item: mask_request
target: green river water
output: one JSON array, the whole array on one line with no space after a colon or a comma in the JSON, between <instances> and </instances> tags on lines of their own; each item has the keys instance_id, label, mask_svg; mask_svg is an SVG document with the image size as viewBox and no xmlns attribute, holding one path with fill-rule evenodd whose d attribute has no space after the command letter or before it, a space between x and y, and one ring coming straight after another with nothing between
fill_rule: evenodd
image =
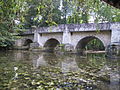
<instances>
[{"instance_id":1,"label":"green river water","mask_svg":"<svg viewBox=\"0 0 120 90\"><path fill-rule=\"evenodd\" d=\"M21 51L7 51L5 52L0 52L0 90L120 90L120 59L110 59L106 58L104 53L98 54L87 54L83 56L78 54L77 55L69 54L58 54L41 52Z\"/></svg>"}]
</instances>

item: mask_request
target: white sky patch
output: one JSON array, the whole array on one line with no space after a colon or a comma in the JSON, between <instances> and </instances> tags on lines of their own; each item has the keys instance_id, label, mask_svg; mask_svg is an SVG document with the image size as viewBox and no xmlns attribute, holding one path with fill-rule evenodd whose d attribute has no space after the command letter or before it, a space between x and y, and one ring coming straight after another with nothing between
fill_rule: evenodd
<instances>
[{"instance_id":1,"label":"white sky patch","mask_svg":"<svg viewBox=\"0 0 120 90\"><path fill-rule=\"evenodd\" d=\"M60 5L59 10L62 10L63 4L63 0L60 0Z\"/></svg>"},{"instance_id":2,"label":"white sky patch","mask_svg":"<svg viewBox=\"0 0 120 90\"><path fill-rule=\"evenodd\" d=\"M42 18L41 14L40 16L39 14L38 19L41 20Z\"/></svg>"},{"instance_id":3,"label":"white sky patch","mask_svg":"<svg viewBox=\"0 0 120 90\"><path fill-rule=\"evenodd\" d=\"M90 16L89 23L94 23L94 17L92 16Z\"/></svg>"},{"instance_id":4,"label":"white sky patch","mask_svg":"<svg viewBox=\"0 0 120 90\"><path fill-rule=\"evenodd\" d=\"M20 21L19 20L14 20L15 24L18 24L16 25L20 24Z\"/></svg>"}]
</instances>

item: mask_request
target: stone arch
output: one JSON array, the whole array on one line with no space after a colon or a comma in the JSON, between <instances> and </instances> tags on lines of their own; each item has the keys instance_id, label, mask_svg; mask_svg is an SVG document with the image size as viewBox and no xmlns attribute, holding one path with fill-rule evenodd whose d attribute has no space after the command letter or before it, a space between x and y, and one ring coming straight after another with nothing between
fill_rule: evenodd
<instances>
[{"instance_id":1,"label":"stone arch","mask_svg":"<svg viewBox=\"0 0 120 90\"><path fill-rule=\"evenodd\" d=\"M24 46L29 46L31 45L29 44L34 42L30 39L25 39L23 45Z\"/></svg>"},{"instance_id":2,"label":"stone arch","mask_svg":"<svg viewBox=\"0 0 120 90\"><path fill-rule=\"evenodd\" d=\"M54 48L59 44L61 43L56 39L54 38L51 38L49 39L45 42L44 47L46 51L54 51Z\"/></svg>"},{"instance_id":3,"label":"stone arch","mask_svg":"<svg viewBox=\"0 0 120 90\"><path fill-rule=\"evenodd\" d=\"M87 36L85 37L84 37L78 41L78 42L75 48L77 51L78 53L81 49L81 51L85 49L86 45L92 40L95 39L99 40L102 44L104 48L105 51L105 45L104 41L102 41L99 37L91 36Z\"/></svg>"}]
</instances>

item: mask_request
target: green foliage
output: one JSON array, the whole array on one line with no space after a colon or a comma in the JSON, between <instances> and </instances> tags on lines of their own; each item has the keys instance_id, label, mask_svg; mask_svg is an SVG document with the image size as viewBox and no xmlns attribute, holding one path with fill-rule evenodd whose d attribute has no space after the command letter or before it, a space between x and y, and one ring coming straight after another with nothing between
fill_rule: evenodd
<instances>
[{"instance_id":1,"label":"green foliage","mask_svg":"<svg viewBox=\"0 0 120 90\"><path fill-rule=\"evenodd\" d=\"M23 11L22 10L24 7L24 0L1 0L0 3L0 47L2 47L11 46L13 41L14 41L15 36L13 36L17 33L15 32L16 28L14 28L18 25L15 24L15 20L20 19L21 19Z\"/></svg>"},{"instance_id":2,"label":"green foliage","mask_svg":"<svg viewBox=\"0 0 120 90\"><path fill-rule=\"evenodd\" d=\"M120 20L120 10L110 6L106 4L106 3L99 0L62 0L62 7L61 5L61 1L59 0L1 0L0 3L0 46L7 46L11 45L11 41L14 41L14 35L20 31L25 30L23 29L28 29L32 28L32 26L40 27L43 26L50 26L60 24L68 24L75 23L73 24L85 23L89 23L89 21L91 17L91 15L93 16L93 20L95 23L102 22L119 22ZM16 24L15 20L19 21L19 24ZM61 10L60 8L61 6Z\"/></svg>"},{"instance_id":3,"label":"green foliage","mask_svg":"<svg viewBox=\"0 0 120 90\"><path fill-rule=\"evenodd\" d=\"M97 77L93 75L92 77L88 72L78 71L74 72L70 71L65 73L63 73L61 69L58 67L48 66L50 67L45 66L41 66L36 69L29 63L23 60L24 61L16 61L18 62L6 60L3 58L4 59L0 59L0 82L0 88L1 90L8 89L12 90L13 89L17 90L26 89L31 90L35 89L46 90L56 90L57 88L62 89L75 89L79 88L82 89L86 89L86 87L92 87L96 85L94 79L97 79ZM95 70L97 70L96 67ZM82 80L77 80L80 79ZM90 78L91 77L93 78Z\"/></svg>"},{"instance_id":4,"label":"green foliage","mask_svg":"<svg viewBox=\"0 0 120 90\"><path fill-rule=\"evenodd\" d=\"M94 22L106 22L104 21L111 22L119 22L120 20L120 10L111 6L106 4L106 3L99 0L74 0L74 1L73 5L75 6L74 11L75 13L72 15L75 19L77 15L78 16L79 13L79 18L77 19L82 18L80 19L82 23L87 23L89 21L91 14L94 18Z\"/></svg>"},{"instance_id":5,"label":"green foliage","mask_svg":"<svg viewBox=\"0 0 120 90\"><path fill-rule=\"evenodd\" d=\"M94 39L89 42L88 43L85 48L88 50L104 50L105 49L103 44L100 40L96 39Z\"/></svg>"},{"instance_id":6,"label":"green foliage","mask_svg":"<svg viewBox=\"0 0 120 90\"><path fill-rule=\"evenodd\" d=\"M61 12L59 9L59 0L55 1L57 0L38 0L40 1L36 0L30 0L32 1L27 1L27 2L29 6L29 8L25 16L24 15L25 20L25 24L24 27L27 28L32 28L32 26L38 26L36 27L44 26L48 26L55 25L57 24L55 23L60 24Z\"/></svg>"}]
</instances>

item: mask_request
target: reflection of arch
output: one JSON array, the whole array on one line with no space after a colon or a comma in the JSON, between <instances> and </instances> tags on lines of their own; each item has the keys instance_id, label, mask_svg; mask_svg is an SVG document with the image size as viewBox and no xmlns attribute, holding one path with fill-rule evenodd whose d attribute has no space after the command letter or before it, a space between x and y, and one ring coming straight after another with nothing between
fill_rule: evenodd
<instances>
[{"instance_id":1,"label":"reflection of arch","mask_svg":"<svg viewBox=\"0 0 120 90\"><path fill-rule=\"evenodd\" d=\"M48 65L56 66L59 65L59 61L60 62L57 56L53 53L45 53L43 56L44 60L46 61Z\"/></svg>"},{"instance_id":2,"label":"reflection of arch","mask_svg":"<svg viewBox=\"0 0 120 90\"><path fill-rule=\"evenodd\" d=\"M105 65L107 64L106 59L104 55L104 53L100 53L102 54L87 54L86 56L76 55L75 59L77 64L79 68L86 72L90 72L91 74L91 70L94 74L97 73L95 74L99 73L99 72L104 66Z\"/></svg>"},{"instance_id":3,"label":"reflection of arch","mask_svg":"<svg viewBox=\"0 0 120 90\"><path fill-rule=\"evenodd\" d=\"M45 49L51 51L53 51L55 47L59 44L60 44L59 41L53 38L52 38L48 40L47 40L44 45Z\"/></svg>"},{"instance_id":4,"label":"reflection of arch","mask_svg":"<svg viewBox=\"0 0 120 90\"><path fill-rule=\"evenodd\" d=\"M84 50L86 46L91 40L95 39L99 40L103 47L104 50L105 48L103 42L98 38L94 36L90 36L86 37L82 39L77 43L76 50L79 51L80 50Z\"/></svg>"},{"instance_id":5,"label":"reflection of arch","mask_svg":"<svg viewBox=\"0 0 120 90\"><path fill-rule=\"evenodd\" d=\"M31 45L29 44L34 42L30 39L26 39L23 45L24 46L29 46Z\"/></svg>"}]
</instances>

